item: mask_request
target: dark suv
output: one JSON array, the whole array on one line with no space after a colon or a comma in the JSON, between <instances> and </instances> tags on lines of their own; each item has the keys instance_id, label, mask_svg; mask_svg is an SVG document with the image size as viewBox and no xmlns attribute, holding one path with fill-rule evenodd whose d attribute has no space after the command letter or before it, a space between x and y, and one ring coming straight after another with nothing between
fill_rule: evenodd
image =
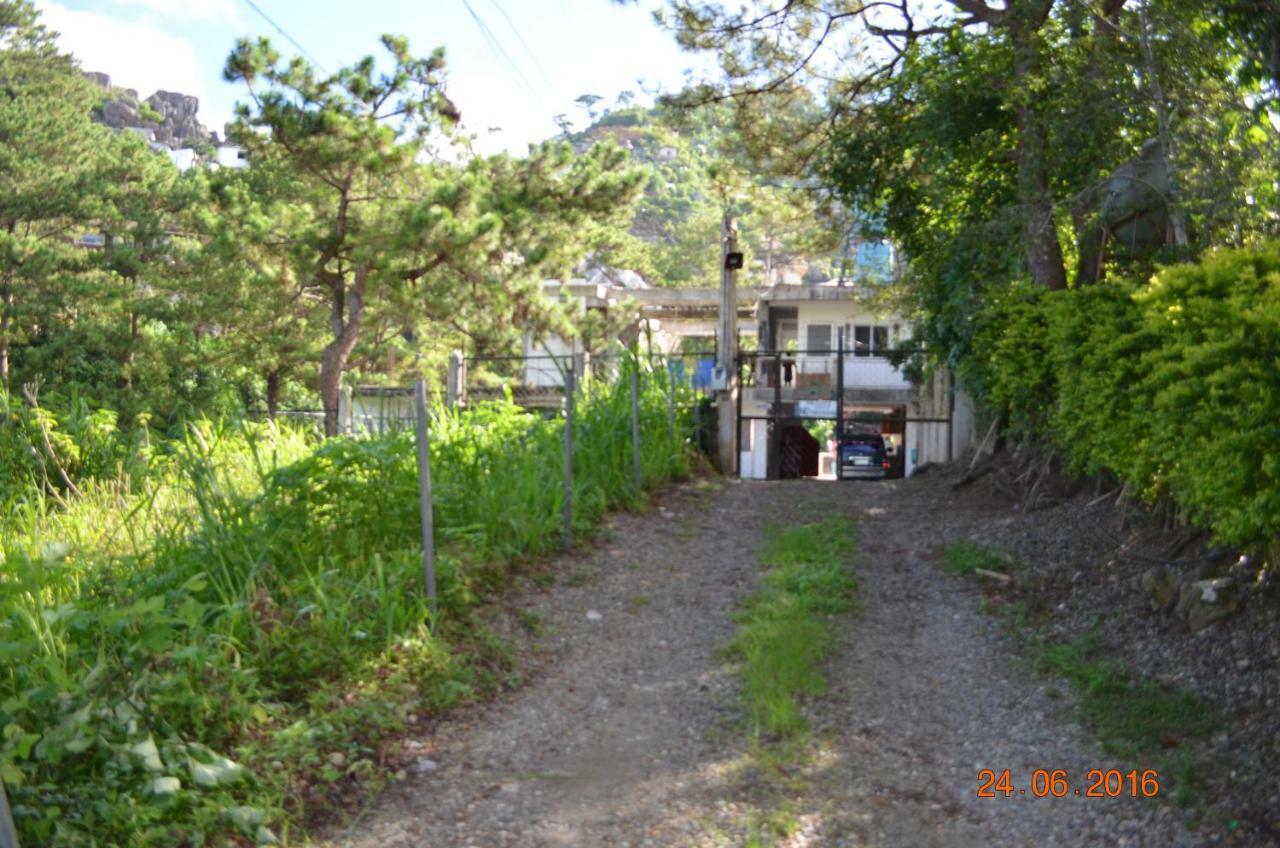
<instances>
[{"instance_id":1,"label":"dark suv","mask_svg":"<svg viewBox=\"0 0 1280 848\"><path fill-rule=\"evenodd\" d=\"M858 433L844 435L840 441L836 471L838 479L884 479L887 475L890 466L883 437L874 433Z\"/></svg>"}]
</instances>

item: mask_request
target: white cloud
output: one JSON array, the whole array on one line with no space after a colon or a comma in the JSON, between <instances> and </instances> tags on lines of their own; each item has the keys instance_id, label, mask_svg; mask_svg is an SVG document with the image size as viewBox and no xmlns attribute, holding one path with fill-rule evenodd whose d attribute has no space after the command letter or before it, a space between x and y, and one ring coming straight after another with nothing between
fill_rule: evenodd
<instances>
[{"instance_id":1,"label":"white cloud","mask_svg":"<svg viewBox=\"0 0 1280 848\"><path fill-rule=\"evenodd\" d=\"M220 129L227 116L207 113L208 91L194 45L183 38L169 34L149 22L126 20L96 11L71 10L48 0L36 0L43 24L60 34L58 41L61 48L75 56L84 70L102 72L110 75L113 85L135 89L143 99L160 89L197 96L201 104L200 120L207 126ZM144 0L158 5L162 0Z\"/></svg>"}]
</instances>

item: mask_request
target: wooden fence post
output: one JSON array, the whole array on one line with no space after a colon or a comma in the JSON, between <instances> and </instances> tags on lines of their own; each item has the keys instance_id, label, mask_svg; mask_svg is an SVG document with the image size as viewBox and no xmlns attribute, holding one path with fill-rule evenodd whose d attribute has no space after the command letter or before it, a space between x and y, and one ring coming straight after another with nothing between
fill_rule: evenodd
<instances>
[{"instance_id":1,"label":"wooden fence post","mask_svg":"<svg viewBox=\"0 0 1280 848\"><path fill-rule=\"evenodd\" d=\"M430 602L433 620L437 610L435 568L433 515L430 472L430 461L426 404L426 390L424 380L418 379L415 383L415 405L416 433L422 538L423 546L423 562L426 590Z\"/></svg>"},{"instance_id":2,"label":"wooden fence post","mask_svg":"<svg viewBox=\"0 0 1280 848\"><path fill-rule=\"evenodd\" d=\"M565 374L565 413L564 436L564 468L563 531L565 548L571 548L573 541L573 431L576 382L574 366L571 362Z\"/></svg>"}]
</instances>

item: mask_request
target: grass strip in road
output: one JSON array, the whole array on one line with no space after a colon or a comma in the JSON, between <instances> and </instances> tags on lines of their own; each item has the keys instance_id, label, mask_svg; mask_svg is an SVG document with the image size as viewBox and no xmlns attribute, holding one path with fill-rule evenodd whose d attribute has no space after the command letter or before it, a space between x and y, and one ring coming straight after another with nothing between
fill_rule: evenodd
<instances>
[{"instance_id":1,"label":"grass strip in road","mask_svg":"<svg viewBox=\"0 0 1280 848\"><path fill-rule=\"evenodd\" d=\"M808 729L798 703L800 697L820 695L825 689L825 678L819 665L834 644L834 627L830 617L851 609L856 585L847 567L854 548L851 520L835 517L816 524L768 528L760 560L767 569L761 589L747 600L740 616L741 629L730 650L741 659L741 690L746 714L756 739L786 739Z\"/></svg>"},{"instance_id":2,"label":"grass strip in road","mask_svg":"<svg viewBox=\"0 0 1280 848\"><path fill-rule=\"evenodd\" d=\"M836 645L835 616L853 607L856 585L848 567L854 549L852 520L837 517L816 524L768 527L759 559L766 569L760 589L746 600L739 615L740 630L728 649L740 662L740 690L746 721L753 743L745 761L743 793L752 799L742 843L746 848L763 848L791 836L800 826L799 810L811 784L806 762L812 759L812 739L800 705L803 699L821 695L827 686L821 664Z\"/></svg>"}]
</instances>

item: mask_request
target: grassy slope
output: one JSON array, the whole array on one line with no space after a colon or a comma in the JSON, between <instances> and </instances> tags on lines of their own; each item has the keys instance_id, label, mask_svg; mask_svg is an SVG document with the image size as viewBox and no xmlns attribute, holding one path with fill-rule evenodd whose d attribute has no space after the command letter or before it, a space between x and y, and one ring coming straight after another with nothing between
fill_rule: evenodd
<instances>
[{"instance_id":1,"label":"grassy slope","mask_svg":"<svg viewBox=\"0 0 1280 848\"><path fill-rule=\"evenodd\" d=\"M316 444L269 428L205 429L170 447L149 478L96 488L63 509L28 499L0 524L0 723L0 777L7 783L24 844L165 846L219 843L228 835L252 841L288 838L288 828L386 779L384 741L414 720L503 684L514 674L506 650L475 621L476 606L501 587L512 564L560 545L560 485L563 424L498 405L440 417L432 433L441 610L433 621L422 595L414 445L409 435ZM574 510L579 531L587 529L607 508L635 504L644 496L631 481L629 385L625 379L616 386L597 384L579 404ZM687 472L687 420L675 444L668 438L662 374L644 374L642 467L645 485Z\"/></svg>"}]
</instances>

